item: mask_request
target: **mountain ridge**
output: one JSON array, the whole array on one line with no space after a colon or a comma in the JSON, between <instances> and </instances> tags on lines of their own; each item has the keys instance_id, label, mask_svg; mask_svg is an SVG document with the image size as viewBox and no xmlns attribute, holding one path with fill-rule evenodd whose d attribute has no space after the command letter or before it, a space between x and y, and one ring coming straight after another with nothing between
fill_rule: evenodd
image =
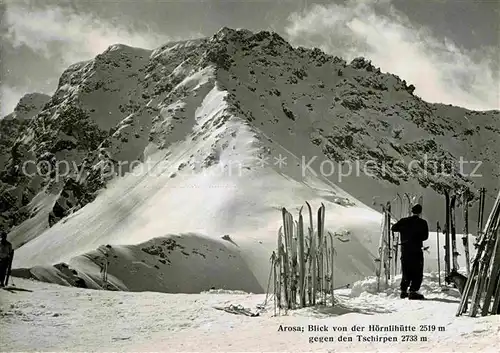
<instances>
[{"instance_id":1,"label":"mountain ridge","mask_svg":"<svg viewBox=\"0 0 500 353\"><path fill-rule=\"evenodd\" d=\"M224 205L209 218L197 214L197 205L190 200L181 208L194 215L193 230L186 224L167 232L231 233L239 228L230 221L239 212L270 212L261 195L274 188L272 207L286 206L312 199L330 201L336 215L343 208L354 210L364 209L376 219L378 204L393 200L398 192L423 195L425 214L432 228L443 216L440 193L445 188L469 188L472 192L485 185L492 194L498 189L500 151L496 144L500 130L499 111L475 112L463 108L427 103L414 94L415 87L395 75L383 73L364 58L356 58L350 63L316 49L294 48L276 33L223 28L210 38L168 43L152 51L119 44L111 46L94 59L71 65L61 76L56 92L6 146L11 156L0 160L0 200L2 204L0 225L11 230L9 237L22 254L19 266L62 260L89 251L105 240L97 236L121 226L95 213L114 215L104 196L122 204L118 213L124 223L143 207L146 216L156 199L175 207L154 189L154 185L182 198L188 195L174 190L189 181L204 196L223 199L235 205L233 210ZM455 169L450 178L425 169L425 155L439 162L457 162L461 156L468 161L482 161L482 178L468 178ZM93 240L69 251L70 240L57 240L60 232L68 231L70 225L83 227L74 236L82 237L93 220L98 219ZM356 162L375 162L369 174L364 170L355 175L326 175L325 168L352 166ZM68 255L38 256L33 251L42 248L52 252L67 241ZM167 216L166 223L144 238L131 236L138 243L163 234L159 229L175 222ZM271 234L277 230L275 217L256 221ZM43 165L43 173L29 168L23 169L30 160ZM261 283L265 270L253 268L253 272ZM244 234L251 238L252 226L246 225ZM257 259L266 258L267 248L257 255ZM279 157L284 157L285 165L275 164ZM118 235L108 235L115 243L120 241ZM358 271L365 273L370 266L362 265ZM393 165L402 160L401 172ZM152 180L151 171L159 171L157 178ZM244 181L252 186L249 191L242 185ZM374 249L367 246L365 257ZM356 228L354 218L349 226ZM246 258L247 264L257 260Z\"/></svg>"}]
</instances>

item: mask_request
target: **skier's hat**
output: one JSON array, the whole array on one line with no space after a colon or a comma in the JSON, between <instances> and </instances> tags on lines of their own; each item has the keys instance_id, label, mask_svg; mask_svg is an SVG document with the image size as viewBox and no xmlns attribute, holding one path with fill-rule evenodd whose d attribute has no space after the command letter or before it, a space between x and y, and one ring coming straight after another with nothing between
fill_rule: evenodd
<instances>
[{"instance_id":1,"label":"skier's hat","mask_svg":"<svg viewBox=\"0 0 500 353\"><path fill-rule=\"evenodd\" d=\"M422 206L419 204L417 204L413 206L411 210L413 214L421 214L422 212Z\"/></svg>"}]
</instances>

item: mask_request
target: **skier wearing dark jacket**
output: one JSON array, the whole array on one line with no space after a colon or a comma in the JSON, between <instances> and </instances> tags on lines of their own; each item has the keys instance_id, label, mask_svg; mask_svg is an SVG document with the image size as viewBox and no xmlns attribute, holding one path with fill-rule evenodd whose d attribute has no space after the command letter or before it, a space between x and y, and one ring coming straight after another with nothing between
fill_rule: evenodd
<instances>
[{"instance_id":1,"label":"skier wearing dark jacket","mask_svg":"<svg viewBox=\"0 0 500 353\"><path fill-rule=\"evenodd\" d=\"M424 299L423 295L418 293L423 279L423 267L424 263L423 252L423 241L427 240L429 236L428 222L421 218L422 206L418 204L412 207L412 216L401 219L391 227L392 231L400 233L401 256L402 279L400 284L401 294L401 298L418 299Z\"/></svg>"},{"instance_id":2,"label":"skier wearing dark jacket","mask_svg":"<svg viewBox=\"0 0 500 353\"><path fill-rule=\"evenodd\" d=\"M4 231L0 231L0 287L4 287L4 283L7 273L9 266L10 261L13 254L12 246L10 242L7 241L7 235Z\"/></svg>"}]
</instances>

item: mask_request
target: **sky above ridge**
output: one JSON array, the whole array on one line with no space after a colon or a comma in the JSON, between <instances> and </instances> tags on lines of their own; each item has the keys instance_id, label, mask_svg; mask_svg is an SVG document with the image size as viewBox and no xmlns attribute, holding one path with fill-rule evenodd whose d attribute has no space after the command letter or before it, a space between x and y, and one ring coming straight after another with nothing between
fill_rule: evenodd
<instances>
[{"instance_id":1,"label":"sky above ridge","mask_svg":"<svg viewBox=\"0 0 500 353\"><path fill-rule=\"evenodd\" d=\"M384 71L396 74L417 87L415 93L427 101L458 105L477 110L500 109L500 0L348 0L322 1L306 0L105 0L4 0L0 5L0 116L10 113L22 95L34 91L51 94L55 91L60 74L72 63L93 58L111 45L117 43L152 49L172 40L210 36L223 26L249 29L253 31L268 30L277 32L294 46L316 47L350 61L357 56L365 56Z\"/></svg>"}]
</instances>

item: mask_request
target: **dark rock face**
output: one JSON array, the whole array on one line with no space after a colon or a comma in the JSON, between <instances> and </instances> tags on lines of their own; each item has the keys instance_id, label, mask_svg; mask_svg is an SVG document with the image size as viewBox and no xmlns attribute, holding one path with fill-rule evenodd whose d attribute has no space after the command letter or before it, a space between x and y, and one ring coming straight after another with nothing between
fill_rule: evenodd
<instances>
[{"instance_id":1,"label":"dark rock face","mask_svg":"<svg viewBox=\"0 0 500 353\"><path fill-rule=\"evenodd\" d=\"M51 226L92 201L111 179L122 176L130 170L117 168L125 161L127 165L143 159L148 144L163 149L175 142L172 136L181 124L194 118L182 103L188 101L202 103L196 89L181 83L193 74L209 68L213 69L212 78L220 90L226 90L227 114L218 120L206 124L205 128L220 127L228 121L231 114L246 121L257 133L279 123L291 133L311 117L317 120L307 128L310 146L332 161L359 160L373 160L384 165L384 169L378 164L374 166L374 178L388 185L397 186L411 179L438 192L446 188L468 188L474 191L478 185L452 168L449 178L441 178L438 171L424 170L424 153L439 162L457 162L458 152L448 152L446 145L450 139L463 146L474 145L484 136L500 137L500 120L498 112L473 112L460 108L426 103L414 95L415 87L394 75L382 73L366 58L356 58L349 64L341 58L328 55L318 49L293 48L279 35L265 31L257 33L224 28L209 38L167 44L153 51L114 45L93 60L72 65L61 76L57 90L52 97L35 93L23 96L13 113L0 120L0 227L8 230L35 216L38 210L33 201L38 194L55 195L45 221ZM398 173L397 161L410 157L418 162L413 169ZM499 165L500 155L494 152L482 157L487 165ZM215 152L205 158L206 165L212 165L218 156ZM251 107L247 101L258 102L259 108ZM415 133L419 134L414 140L410 135ZM288 141L277 141L285 146Z\"/></svg>"}]
</instances>

